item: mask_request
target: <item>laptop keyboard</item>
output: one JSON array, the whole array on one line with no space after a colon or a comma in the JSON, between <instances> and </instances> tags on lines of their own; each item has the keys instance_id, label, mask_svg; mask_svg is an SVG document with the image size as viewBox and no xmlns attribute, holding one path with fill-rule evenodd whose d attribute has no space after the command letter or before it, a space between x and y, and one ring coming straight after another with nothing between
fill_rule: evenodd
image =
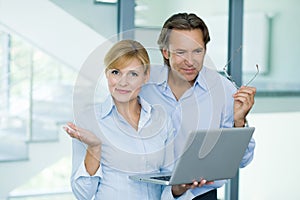
<instances>
[{"instance_id":1,"label":"laptop keyboard","mask_svg":"<svg viewBox=\"0 0 300 200\"><path fill-rule=\"evenodd\" d=\"M160 180L169 181L171 177L172 176L159 176L157 177L151 177L151 178Z\"/></svg>"}]
</instances>

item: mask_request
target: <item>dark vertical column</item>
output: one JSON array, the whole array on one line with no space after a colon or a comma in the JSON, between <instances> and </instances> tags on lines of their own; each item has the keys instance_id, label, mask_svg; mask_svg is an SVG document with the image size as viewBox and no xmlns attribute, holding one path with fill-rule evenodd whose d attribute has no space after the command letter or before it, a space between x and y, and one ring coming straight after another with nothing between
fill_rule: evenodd
<instances>
[{"instance_id":1,"label":"dark vertical column","mask_svg":"<svg viewBox=\"0 0 300 200\"><path fill-rule=\"evenodd\" d=\"M241 47L243 40L243 0L229 0L229 17L228 38L228 59L232 58L234 55L234 57L228 66L228 72L239 86L242 84L242 55L243 49L242 47L236 55L235 56L236 51Z\"/></svg>"},{"instance_id":2,"label":"dark vertical column","mask_svg":"<svg viewBox=\"0 0 300 200\"><path fill-rule=\"evenodd\" d=\"M118 29L119 39L134 39L134 28L135 8L135 0L118 0Z\"/></svg>"},{"instance_id":3,"label":"dark vertical column","mask_svg":"<svg viewBox=\"0 0 300 200\"><path fill-rule=\"evenodd\" d=\"M232 77L235 81L238 86L242 85L242 56L243 48L241 48L238 54L234 55L237 49L239 49L242 44L243 38L243 6L244 0L229 0L229 16L228 39L228 60L234 56L234 57L228 66L228 72ZM239 172L237 172L237 175L227 183L225 193L225 200L238 200L239 194Z\"/></svg>"}]
</instances>

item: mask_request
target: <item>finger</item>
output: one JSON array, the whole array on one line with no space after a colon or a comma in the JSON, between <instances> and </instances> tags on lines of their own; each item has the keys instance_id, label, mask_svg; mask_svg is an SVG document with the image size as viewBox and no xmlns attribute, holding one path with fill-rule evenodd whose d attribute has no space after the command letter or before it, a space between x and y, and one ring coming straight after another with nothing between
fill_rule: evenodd
<instances>
[{"instance_id":1,"label":"finger","mask_svg":"<svg viewBox=\"0 0 300 200\"><path fill-rule=\"evenodd\" d=\"M72 134L73 134L74 130L68 126L64 126L63 128L67 133Z\"/></svg>"},{"instance_id":2,"label":"finger","mask_svg":"<svg viewBox=\"0 0 300 200\"><path fill-rule=\"evenodd\" d=\"M193 189L197 187L199 187L199 182L195 181L190 185L191 190L192 189Z\"/></svg>"},{"instance_id":3,"label":"finger","mask_svg":"<svg viewBox=\"0 0 300 200\"><path fill-rule=\"evenodd\" d=\"M238 90L237 91L235 94L244 93L246 93L252 96L254 96L256 93L256 88L254 87L243 86Z\"/></svg>"},{"instance_id":4,"label":"finger","mask_svg":"<svg viewBox=\"0 0 300 200\"><path fill-rule=\"evenodd\" d=\"M73 123L72 122L68 122L67 125L68 125L70 130L72 130L72 133L76 135L76 138L80 139L81 138L81 134L79 134L84 132L84 129L81 128L77 126Z\"/></svg>"},{"instance_id":5,"label":"finger","mask_svg":"<svg viewBox=\"0 0 300 200\"><path fill-rule=\"evenodd\" d=\"M203 179L201 179L200 183L199 181L199 186L197 187L201 187L205 185L207 181Z\"/></svg>"},{"instance_id":6,"label":"finger","mask_svg":"<svg viewBox=\"0 0 300 200\"><path fill-rule=\"evenodd\" d=\"M254 104L254 98L249 97L249 96L240 95L235 97L234 98L235 101L239 101L243 103L245 106L250 107Z\"/></svg>"},{"instance_id":7,"label":"finger","mask_svg":"<svg viewBox=\"0 0 300 200\"><path fill-rule=\"evenodd\" d=\"M253 92L255 95L256 91L256 87L245 86L241 87L244 88L248 90L249 91L250 89L252 94Z\"/></svg>"},{"instance_id":8,"label":"finger","mask_svg":"<svg viewBox=\"0 0 300 200\"><path fill-rule=\"evenodd\" d=\"M74 129L69 126L64 126L66 127L63 127L66 132L73 138L79 139L80 141L81 137L81 136L79 131Z\"/></svg>"},{"instance_id":9,"label":"finger","mask_svg":"<svg viewBox=\"0 0 300 200\"><path fill-rule=\"evenodd\" d=\"M234 100L238 100L242 102L251 102L251 98L249 96L240 94L241 95L236 95L234 98Z\"/></svg>"},{"instance_id":10,"label":"finger","mask_svg":"<svg viewBox=\"0 0 300 200\"><path fill-rule=\"evenodd\" d=\"M71 128L76 129L76 125L75 124L71 122L67 122L67 126L69 126Z\"/></svg>"},{"instance_id":11,"label":"finger","mask_svg":"<svg viewBox=\"0 0 300 200\"><path fill-rule=\"evenodd\" d=\"M64 127L63 128L68 135L73 138L75 137L74 133L75 135L75 131L66 126Z\"/></svg>"},{"instance_id":12,"label":"finger","mask_svg":"<svg viewBox=\"0 0 300 200\"><path fill-rule=\"evenodd\" d=\"M210 185L214 184L214 181L208 181L207 180L206 185Z\"/></svg>"},{"instance_id":13,"label":"finger","mask_svg":"<svg viewBox=\"0 0 300 200\"><path fill-rule=\"evenodd\" d=\"M241 91L237 92L231 96L236 97L241 96L248 97L254 99L255 94L250 92L244 91Z\"/></svg>"}]
</instances>

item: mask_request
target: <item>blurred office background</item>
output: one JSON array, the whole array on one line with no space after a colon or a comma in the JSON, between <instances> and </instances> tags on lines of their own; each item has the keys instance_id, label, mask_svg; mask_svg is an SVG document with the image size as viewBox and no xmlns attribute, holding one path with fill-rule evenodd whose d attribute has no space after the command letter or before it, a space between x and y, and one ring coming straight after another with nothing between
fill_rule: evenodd
<instances>
[{"instance_id":1,"label":"blurred office background","mask_svg":"<svg viewBox=\"0 0 300 200\"><path fill-rule=\"evenodd\" d=\"M298 65L300 53L300 27L298 22L300 17L300 1L294 0L243 0L134 0L120 0L116 2L103 2L99 0L29 0L25 1L9 0L0 0L0 199L11 200L24 199L28 200L43 199L75 199L71 192L69 181L71 169L71 141L62 130L62 126L65 122L73 120L73 91L77 76L83 64L92 52L101 45L105 50L108 39L115 38L119 31L126 31L126 27L134 28L134 37L145 45L149 50L152 63L162 63L156 43L157 35L164 21L171 15L178 12L193 12L202 17L209 27L211 36L205 63L221 71L228 60L228 27L230 8L229 4L238 5L242 4L243 24L242 31L242 69L240 77L244 84L255 74L255 65L259 64L260 74L251 84L257 88L256 102L248 118L249 124L257 128L254 135L257 145L254 159L251 164L239 172L237 193L240 200L300 199L297 182L300 175L300 162L297 155L300 145L297 123L300 119L300 69ZM230 199L229 186L218 189L218 199ZM100 84L98 88L105 90L105 86Z\"/></svg>"}]
</instances>

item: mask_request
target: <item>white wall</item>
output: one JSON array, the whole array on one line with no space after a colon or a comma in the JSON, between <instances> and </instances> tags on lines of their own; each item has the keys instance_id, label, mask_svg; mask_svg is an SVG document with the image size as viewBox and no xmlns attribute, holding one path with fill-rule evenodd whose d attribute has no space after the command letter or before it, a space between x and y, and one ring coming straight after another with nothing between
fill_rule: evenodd
<instances>
[{"instance_id":1,"label":"white wall","mask_svg":"<svg viewBox=\"0 0 300 200\"><path fill-rule=\"evenodd\" d=\"M49 0L54 3L76 18L83 22L86 25L105 37L110 37L117 33L117 8L117 4L95 4L93 0L86 1L78 0Z\"/></svg>"},{"instance_id":2,"label":"white wall","mask_svg":"<svg viewBox=\"0 0 300 200\"><path fill-rule=\"evenodd\" d=\"M254 136L256 144L254 159L250 165L245 168L240 170L240 185L239 198L243 200L258 200L293 199L300 199L299 187L298 180L300 176L300 162L299 155L300 141L299 126L300 112L288 112L284 113L256 113L249 116L250 125L257 127Z\"/></svg>"},{"instance_id":3,"label":"white wall","mask_svg":"<svg viewBox=\"0 0 300 200\"><path fill-rule=\"evenodd\" d=\"M59 60L63 63L72 67L79 69L89 54L94 49L106 39L86 25L83 24L78 20L64 11L59 7L47 0L30 0L26 1L10 0L0 0L0 24L9 32L19 35L24 38L35 46L41 49L45 52ZM109 17L105 20L109 21Z\"/></svg>"}]
</instances>

